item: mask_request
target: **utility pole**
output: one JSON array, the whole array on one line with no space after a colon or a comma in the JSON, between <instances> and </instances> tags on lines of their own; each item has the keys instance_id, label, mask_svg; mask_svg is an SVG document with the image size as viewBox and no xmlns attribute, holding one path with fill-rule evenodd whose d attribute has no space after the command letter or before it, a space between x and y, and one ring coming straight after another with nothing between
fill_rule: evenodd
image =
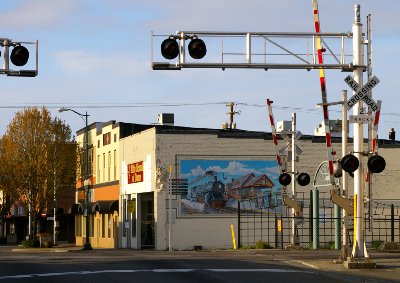
<instances>
[{"instance_id":1,"label":"utility pole","mask_svg":"<svg viewBox=\"0 0 400 283\"><path fill-rule=\"evenodd\" d=\"M230 110L231 111L225 114L229 115L229 129L236 129L236 123L233 121L234 115L239 114L240 114L240 111L234 111L234 106L238 104L235 104L237 103L231 102L225 105L228 107L229 107Z\"/></svg>"}]
</instances>

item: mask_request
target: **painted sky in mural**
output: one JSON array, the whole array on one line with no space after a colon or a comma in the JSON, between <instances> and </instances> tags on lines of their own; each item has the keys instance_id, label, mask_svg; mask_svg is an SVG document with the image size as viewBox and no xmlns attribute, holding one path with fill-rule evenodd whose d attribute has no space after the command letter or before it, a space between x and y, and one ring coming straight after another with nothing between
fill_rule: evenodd
<instances>
[{"instance_id":1,"label":"painted sky in mural","mask_svg":"<svg viewBox=\"0 0 400 283\"><path fill-rule=\"evenodd\" d=\"M181 196L181 213L186 214L205 213L203 214L226 213L236 213L238 200L244 205L251 209L271 208L276 206L278 194L280 199L280 186L278 180L279 174L276 160L272 159L255 160L235 159L189 159L180 161L180 170L179 179L188 179L188 193Z\"/></svg>"}]
</instances>

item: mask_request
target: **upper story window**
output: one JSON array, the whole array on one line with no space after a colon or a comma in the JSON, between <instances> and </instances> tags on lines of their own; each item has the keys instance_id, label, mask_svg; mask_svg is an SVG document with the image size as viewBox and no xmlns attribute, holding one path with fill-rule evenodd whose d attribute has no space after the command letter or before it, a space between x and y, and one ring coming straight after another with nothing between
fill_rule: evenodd
<instances>
[{"instance_id":1,"label":"upper story window","mask_svg":"<svg viewBox=\"0 0 400 283\"><path fill-rule=\"evenodd\" d=\"M109 133L103 134L103 146L107 145L111 143L111 132L107 132Z\"/></svg>"}]
</instances>

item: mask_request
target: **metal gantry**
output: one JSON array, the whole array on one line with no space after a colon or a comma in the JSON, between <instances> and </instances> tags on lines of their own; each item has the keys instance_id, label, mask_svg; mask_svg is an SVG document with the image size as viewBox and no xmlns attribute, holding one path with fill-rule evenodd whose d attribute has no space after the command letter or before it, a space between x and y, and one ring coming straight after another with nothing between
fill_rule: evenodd
<instances>
[{"instance_id":1,"label":"metal gantry","mask_svg":"<svg viewBox=\"0 0 400 283\"><path fill-rule=\"evenodd\" d=\"M258 69L268 70L271 69L303 69L307 70L318 69L338 69L343 71L350 72L354 69L353 63L349 61L351 43L348 42L353 36L351 32L326 33L294 32L222 32L200 31L177 31L175 35L155 34L151 33L152 44L151 59L152 68L155 70L178 70L186 68L219 68L223 70L227 68ZM187 56L186 47L186 40L196 37L201 37L209 45L215 46L215 52L207 55L207 59L199 62ZM166 37L172 37L179 42L179 56L174 60L166 60L153 51L155 44L160 43L160 38L163 39ZM318 63L317 37L323 37L324 50L325 54L330 60L322 65ZM237 44L246 47L242 50L237 50ZM362 66L364 70L367 66ZM345 43L349 43L346 47Z\"/></svg>"}]
</instances>

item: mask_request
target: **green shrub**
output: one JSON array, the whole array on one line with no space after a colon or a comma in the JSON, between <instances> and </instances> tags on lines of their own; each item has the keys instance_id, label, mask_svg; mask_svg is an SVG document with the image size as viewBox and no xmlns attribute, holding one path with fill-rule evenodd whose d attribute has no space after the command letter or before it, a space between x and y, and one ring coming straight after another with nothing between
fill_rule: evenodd
<instances>
[{"instance_id":1,"label":"green shrub","mask_svg":"<svg viewBox=\"0 0 400 283\"><path fill-rule=\"evenodd\" d=\"M273 248L266 242L264 242L260 240L256 242L256 244L255 248L258 249L269 249Z\"/></svg>"},{"instance_id":2,"label":"green shrub","mask_svg":"<svg viewBox=\"0 0 400 283\"><path fill-rule=\"evenodd\" d=\"M371 243L372 248L374 249L378 249L381 245L383 242L384 241L378 240L373 240Z\"/></svg>"},{"instance_id":3,"label":"green shrub","mask_svg":"<svg viewBox=\"0 0 400 283\"><path fill-rule=\"evenodd\" d=\"M254 246L244 245L245 246L241 246L240 249L254 249Z\"/></svg>"},{"instance_id":4,"label":"green shrub","mask_svg":"<svg viewBox=\"0 0 400 283\"><path fill-rule=\"evenodd\" d=\"M40 244L39 240L36 240L30 239L28 240L22 241L22 246L25 248L35 248L40 246Z\"/></svg>"}]
</instances>

